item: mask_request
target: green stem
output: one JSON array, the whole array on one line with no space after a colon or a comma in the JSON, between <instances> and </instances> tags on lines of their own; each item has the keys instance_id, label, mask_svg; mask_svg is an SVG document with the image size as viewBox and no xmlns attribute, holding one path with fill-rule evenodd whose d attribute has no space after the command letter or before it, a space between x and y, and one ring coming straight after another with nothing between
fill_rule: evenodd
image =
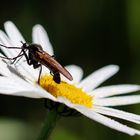
<instances>
[{"instance_id":1,"label":"green stem","mask_svg":"<svg viewBox=\"0 0 140 140\"><path fill-rule=\"evenodd\" d=\"M48 140L49 137L52 131L55 126L57 120L59 116L58 115L55 109L54 110L52 109L53 110L48 110L45 122L44 121L44 125L38 138L38 140Z\"/></svg>"}]
</instances>

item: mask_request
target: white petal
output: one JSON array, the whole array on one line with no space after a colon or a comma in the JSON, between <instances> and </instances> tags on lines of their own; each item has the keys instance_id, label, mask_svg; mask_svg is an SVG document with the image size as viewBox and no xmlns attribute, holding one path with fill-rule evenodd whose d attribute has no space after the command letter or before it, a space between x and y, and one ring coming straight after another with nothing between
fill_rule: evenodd
<instances>
[{"instance_id":1,"label":"white petal","mask_svg":"<svg viewBox=\"0 0 140 140\"><path fill-rule=\"evenodd\" d=\"M49 38L46 31L45 30L42 26L38 24L39 25L35 25L33 28L32 35L34 44L35 43L40 44L43 48L44 51L46 51L51 55L55 54L53 53L53 49L51 44L49 40Z\"/></svg>"},{"instance_id":2,"label":"white petal","mask_svg":"<svg viewBox=\"0 0 140 140\"><path fill-rule=\"evenodd\" d=\"M114 117L126 120L132 122L139 124L140 124L140 115L135 115L137 114L130 113L123 111L118 110L116 109L105 107L98 106L94 106L94 109L93 110L98 113L105 115Z\"/></svg>"},{"instance_id":3,"label":"white petal","mask_svg":"<svg viewBox=\"0 0 140 140\"><path fill-rule=\"evenodd\" d=\"M0 59L0 74L5 75L3 76L7 76L11 75L11 73L7 67L6 63L2 61L4 60ZM4 56L2 55L0 54L0 56Z\"/></svg>"},{"instance_id":4,"label":"white petal","mask_svg":"<svg viewBox=\"0 0 140 140\"><path fill-rule=\"evenodd\" d=\"M11 43L15 42L14 41L14 38L16 42L18 40L16 39L22 38L18 32L14 24L10 22L6 22L5 25L5 29L6 27L7 32L9 35L13 40L10 40L7 36L3 31L0 31L0 39L2 43L0 43L9 47L11 46L11 47L15 45ZM18 54L20 50L13 49L9 49L2 47L1 46L2 51L9 57L11 58L17 56L17 54ZM25 71L28 71L24 69L27 69L22 66L19 66L21 67L17 67L19 68L19 72L23 71L22 72L21 75L22 73L25 77L26 74L26 77L31 77L29 76L33 73L32 72L29 74ZM19 40L20 46L21 44ZM12 32L11 34L9 33ZM12 30L14 31L11 31ZM16 45L17 47L17 44ZM30 70L31 72L31 69Z\"/></svg>"},{"instance_id":5,"label":"white petal","mask_svg":"<svg viewBox=\"0 0 140 140\"><path fill-rule=\"evenodd\" d=\"M78 66L74 65L67 65L69 66L65 66L65 67L72 76L73 77L73 81L69 81L67 78L62 75L62 79L66 81L67 82L75 84L78 84L82 78L83 74L83 70Z\"/></svg>"},{"instance_id":6,"label":"white petal","mask_svg":"<svg viewBox=\"0 0 140 140\"><path fill-rule=\"evenodd\" d=\"M114 106L127 105L140 103L140 95L132 95L128 96L124 96L116 97L112 97L101 99L95 99L93 102L93 104L97 105L106 106Z\"/></svg>"},{"instance_id":7,"label":"white petal","mask_svg":"<svg viewBox=\"0 0 140 140\"><path fill-rule=\"evenodd\" d=\"M19 31L15 25L10 21L9 21L4 24L5 28L6 31L10 39L14 45L15 46L20 46L22 45L20 41L25 42L25 39L24 39ZM21 64L17 66L18 65L16 65L19 72L24 76L29 79L31 80L32 79L34 81L38 79L38 70L36 70L31 66L28 65L25 59L25 57L24 57L17 63L19 64ZM14 49L14 53L15 52L18 50ZM15 57L18 54L14 54ZM9 51L11 51L10 49ZM19 53L19 50L18 51Z\"/></svg>"},{"instance_id":8,"label":"white petal","mask_svg":"<svg viewBox=\"0 0 140 140\"><path fill-rule=\"evenodd\" d=\"M6 21L4 25L5 29L5 30L11 41L14 46L20 46L18 47L22 46L22 45L21 41L25 43L25 40L17 28L13 22L9 21L7 21L7 23Z\"/></svg>"},{"instance_id":9,"label":"white petal","mask_svg":"<svg viewBox=\"0 0 140 140\"><path fill-rule=\"evenodd\" d=\"M29 66L26 64L22 65L24 64L15 65L11 65L7 63L7 67L12 74L17 74L22 76L22 78L23 76L25 80L26 79L28 81L36 82L38 78L38 73L35 73L35 70L31 67L33 66Z\"/></svg>"},{"instance_id":10,"label":"white petal","mask_svg":"<svg viewBox=\"0 0 140 140\"><path fill-rule=\"evenodd\" d=\"M140 90L140 86L136 85L133 85L126 84L122 85L113 85L109 86L101 87L97 89L93 90L94 91L89 94L95 96L95 98L101 98L111 96L122 94L134 92Z\"/></svg>"},{"instance_id":11,"label":"white petal","mask_svg":"<svg viewBox=\"0 0 140 140\"><path fill-rule=\"evenodd\" d=\"M36 87L32 85L17 77L13 75L14 76L10 78L4 77L1 76L0 79L0 93L3 94L8 95L21 96L33 98L45 98L50 99L54 101L56 100L55 97L54 97L50 94L41 88L36 85Z\"/></svg>"},{"instance_id":12,"label":"white petal","mask_svg":"<svg viewBox=\"0 0 140 140\"><path fill-rule=\"evenodd\" d=\"M109 78L115 74L119 69L120 68L116 65L108 65L110 66L106 66L94 72L83 80L81 82L79 85L81 87L86 91L89 92L91 91L102 83Z\"/></svg>"},{"instance_id":13,"label":"white petal","mask_svg":"<svg viewBox=\"0 0 140 140\"><path fill-rule=\"evenodd\" d=\"M37 84L35 83L31 83L31 84L27 82L21 78L14 74L10 77L13 77L11 78L17 82L14 83L17 83L25 87L25 89L31 92L32 93L34 94L29 96L33 98L37 98L35 97L39 98L37 97L42 98L46 98L51 100L56 101L56 98L41 87ZM22 95L26 97L28 97L24 95L24 94Z\"/></svg>"},{"instance_id":14,"label":"white petal","mask_svg":"<svg viewBox=\"0 0 140 140\"><path fill-rule=\"evenodd\" d=\"M28 90L32 88L29 88L23 84L21 86L20 81L16 81L13 79L12 78L0 77L0 93L3 94L9 95L24 96L29 97L36 98L36 95L38 95L34 93L30 94L32 93L27 94L27 93L32 90ZM39 96L38 97L39 99Z\"/></svg>"},{"instance_id":15,"label":"white petal","mask_svg":"<svg viewBox=\"0 0 140 140\"><path fill-rule=\"evenodd\" d=\"M26 63L28 62L24 63L21 63L23 64L18 67L17 68L19 73L20 73L25 77L27 78L25 79L30 79L31 81L36 82L38 79L39 73L39 69L34 69L33 66L30 66Z\"/></svg>"},{"instance_id":16,"label":"white petal","mask_svg":"<svg viewBox=\"0 0 140 140\"><path fill-rule=\"evenodd\" d=\"M140 131L127 126L120 123L114 120L99 114L92 111L93 110L83 108L81 107L77 107L77 110L86 116L106 126L116 130L130 135L134 135L136 134L140 135Z\"/></svg>"},{"instance_id":17,"label":"white petal","mask_svg":"<svg viewBox=\"0 0 140 140\"><path fill-rule=\"evenodd\" d=\"M31 91L29 93L31 94L29 96L28 93L28 92L26 92L27 94L23 93L22 91L23 95L23 96L27 97L30 96L28 97L35 98L46 98L51 100L56 101L56 98L49 93L37 84L34 83L30 84L25 81L19 77L14 76L13 80L14 79L16 78L19 84L23 86L24 84L25 89L28 91Z\"/></svg>"},{"instance_id":18,"label":"white petal","mask_svg":"<svg viewBox=\"0 0 140 140\"><path fill-rule=\"evenodd\" d=\"M0 44L10 47L14 46L13 45L7 36L4 32L0 30ZM3 51L6 56L11 58L17 56L17 50L13 49L8 49L1 46L0 47L2 51Z\"/></svg>"}]
</instances>

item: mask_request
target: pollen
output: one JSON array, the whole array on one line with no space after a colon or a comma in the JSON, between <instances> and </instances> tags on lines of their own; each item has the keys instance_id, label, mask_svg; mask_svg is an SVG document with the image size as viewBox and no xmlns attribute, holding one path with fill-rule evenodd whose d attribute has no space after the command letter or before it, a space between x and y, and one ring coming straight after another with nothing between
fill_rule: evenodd
<instances>
[{"instance_id":1,"label":"pollen","mask_svg":"<svg viewBox=\"0 0 140 140\"><path fill-rule=\"evenodd\" d=\"M71 103L76 104L82 105L87 107L90 108L92 107L92 103L93 97L92 97L88 95L80 88L76 87L76 86L63 81L60 82L60 84L58 84L54 81L52 76L50 75L43 75L42 77L41 75L40 82L40 86L53 95L53 96L58 97L64 97L71 102Z\"/></svg>"}]
</instances>

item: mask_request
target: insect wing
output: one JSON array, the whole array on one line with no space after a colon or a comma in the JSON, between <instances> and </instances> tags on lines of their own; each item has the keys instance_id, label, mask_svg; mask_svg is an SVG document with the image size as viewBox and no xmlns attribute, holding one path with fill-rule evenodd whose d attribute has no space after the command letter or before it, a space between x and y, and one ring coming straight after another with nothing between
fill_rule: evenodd
<instances>
[{"instance_id":1,"label":"insect wing","mask_svg":"<svg viewBox=\"0 0 140 140\"><path fill-rule=\"evenodd\" d=\"M72 76L63 66L50 55L47 53L43 51L44 52L37 52L38 56L39 54L40 59L42 59L46 61L49 65L53 67L57 70L67 78L70 80L73 80ZM46 66L48 67L47 63ZM46 64L44 63L43 63L44 65Z\"/></svg>"}]
</instances>

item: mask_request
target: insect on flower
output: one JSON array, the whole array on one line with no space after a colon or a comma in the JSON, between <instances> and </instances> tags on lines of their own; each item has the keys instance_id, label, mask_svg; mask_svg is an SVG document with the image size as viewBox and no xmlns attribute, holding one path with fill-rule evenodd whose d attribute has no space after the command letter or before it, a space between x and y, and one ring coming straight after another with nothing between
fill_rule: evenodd
<instances>
[{"instance_id":1,"label":"insect on flower","mask_svg":"<svg viewBox=\"0 0 140 140\"><path fill-rule=\"evenodd\" d=\"M33 65L34 70L35 69L40 67L39 75L38 79L38 83L39 83L42 70L42 65L46 66L50 71L50 72L53 76L53 80L57 83L59 84L61 82L60 73L65 76L65 77L71 81L73 80L73 78L71 74L55 59L55 57L50 55L42 49L41 45L37 44L29 44L29 45L26 43L21 42L23 45L20 47L11 47L5 46L1 44L0 45L0 46L10 49L21 49L21 50L17 56L12 58L5 57L1 56L0 57L4 59L13 60L11 63L14 64L12 63L18 62L24 55L28 64L29 65Z\"/></svg>"}]
</instances>

